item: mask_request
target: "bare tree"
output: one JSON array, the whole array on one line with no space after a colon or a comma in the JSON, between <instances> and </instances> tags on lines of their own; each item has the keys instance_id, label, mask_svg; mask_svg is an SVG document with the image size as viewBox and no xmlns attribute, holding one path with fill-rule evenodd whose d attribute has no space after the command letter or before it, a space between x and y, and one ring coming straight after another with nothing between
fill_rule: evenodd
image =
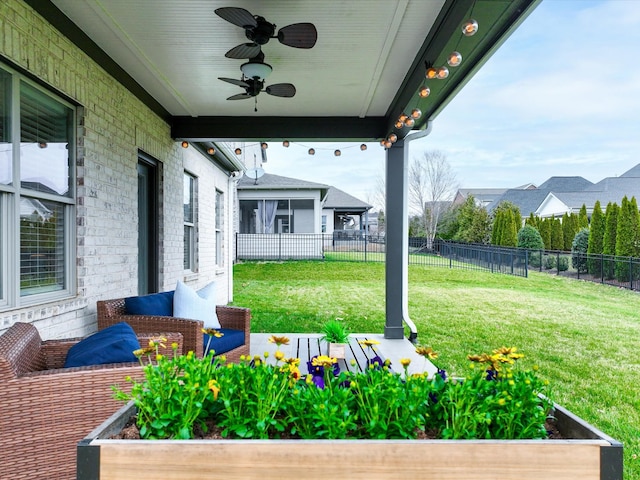
<instances>
[{"instance_id":1,"label":"bare tree","mask_svg":"<svg viewBox=\"0 0 640 480\"><path fill-rule=\"evenodd\" d=\"M449 206L449 201L453 196L457 187L456 176L445 156L441 151L425 151L421 158L414 158L409 167L408 182L410 207L419 219L430 247L435 236L438 223L442 214Z\"/></svg>"}]
</instances>

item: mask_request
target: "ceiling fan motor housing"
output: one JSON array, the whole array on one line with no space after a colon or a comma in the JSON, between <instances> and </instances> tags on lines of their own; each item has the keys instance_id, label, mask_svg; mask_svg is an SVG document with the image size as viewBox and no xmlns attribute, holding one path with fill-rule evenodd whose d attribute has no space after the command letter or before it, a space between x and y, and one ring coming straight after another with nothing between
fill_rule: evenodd
<instances>
[{"instance_id":1,"label":"ceiling fan motor housing","mask_svg":"<svg viewBox=\"0 0 640 480\"><path fill-rule=\"evenodd\" d=\"M267 21L262 17L256 15L257 26L252 28L246 28L245 32L248 39L254 42L259 45L263 45L267 43L269 39L274 37L276 26L272 24Z\"/></svg>"}]
</instances>

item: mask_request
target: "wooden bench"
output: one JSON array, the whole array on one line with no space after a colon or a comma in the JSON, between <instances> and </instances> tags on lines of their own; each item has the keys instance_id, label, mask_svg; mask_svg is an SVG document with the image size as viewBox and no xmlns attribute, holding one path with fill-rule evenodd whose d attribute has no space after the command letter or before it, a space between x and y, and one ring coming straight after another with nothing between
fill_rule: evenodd
<instances>
[{"instance_id":1,"label":"wooden bench","mask_svg":"<svg viewBox=\"0 0 640 480\"><path fill-rule=\"evenodd\" d=\"M368 347L359 343L361 341L367 340L367 337L359 336L361 337L350 337L349 344L345 346L345 358L337 360L341 371L357 372L361 372L368 368L369 361L377 356L381 358L384 363L385 359L381 354L377 346ZM320 337L303 337L298 338L293 342L292 349L292 355L300 359L301 370L303 370L307 363L313 356L322 355L326 355L328 350L327 344L320 340Z\"/></svg>"}]
</instances>

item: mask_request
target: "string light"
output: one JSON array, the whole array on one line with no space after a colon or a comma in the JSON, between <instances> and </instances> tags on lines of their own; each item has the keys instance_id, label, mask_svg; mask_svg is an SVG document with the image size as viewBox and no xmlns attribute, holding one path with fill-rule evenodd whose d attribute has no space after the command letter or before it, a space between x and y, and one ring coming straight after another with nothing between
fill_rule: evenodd
<instances>
[{"instance_id":1,"label":"string light","mask_svg":"<svg viewBox=\"0 0 640 480\"><path fill-rule=\"evenodd\" d=\"M437 78L440 79L444 79L448 77L449 73L449 71L447 67L443 66L439 67L437 73Z\"/></svg>"},{"instance_id":2,"label":"string light","mask_svg":"<svg viewBox=\"0 0 640 480\"><path fill-rule=\"evenodd\" d=\"M283 147L284 147L288 148L290 144L291 143L287 140L286 140L282 142Z\"/></svg>"},{"instance_id":3,"label":"string light","mask_svg":"<svg viewBox=\"0 0 640 480\"><path fill-rule=\"evenodd\" d=\"M420 97L425 98L429 96L430 94L430 88L427 86L423 86L419 89L419 93L418 91Z\"/></svg>"},{"instance_id":4,"label":"string light","mask_svg":"<svg viewBox=\"0 0 640 480\"><path fill-rule=\"evenodd\" d=\"M448 65L452 67L456 67L460 64L462 60L462 56L459 52L455 51L451 53L450 53L447 60Z\"/></svg>"},{"instance_id":5,"label":"string light","mask_svg":"<svg viewBox=\"0 0 640 480\"><path fill-rule=\"evenodd\" d=\"M181 146L184 148L188 148L189 144L187 141L182 141Z\"/></svg>"},{"instance_id":6,"label":"string light","mask_svg":"<svg viewBox=\"0 0 640 480\"><path fill-rule=\"evenodd\" d=\"M362 151L368 150L367 149L367 145L363 143L363 144L360 145L361 152Z\"/></svg>"},{"instance_id":7,"label":"string light","mask_svg":"<svg viewBox=\"0 0 640 480\"><path fill-rule=\"evenodd\" d=\"M240 148L236 148L235 150L235 154L237 155L241 155L242 151Z\"/></svg>"},{"instance_id":8,"label":"string light","mask_svg":"<svg viewBox=\"0 0 640 480\"><path fill-rule=\"evenodd\" d=\"M315 150L314 148L310 148L308 151L308 154L311 155L315 155Z\"/></svg>"},{"instance_id":9,"label":"string light","mask_svg":"<svg viewBox=\"0 0 640 480\"><path fill-rule=\"evenodd\" d=\"M394 143L396 142L398 138L396 134L394 133L393 133L388 136L388 140L392 143Z\"/></svg>"},{"instance_id":10,"label":"string light","mask_svg":"<svg viewBox=\"0 0 640 480\"><path fill-rule=\"evenodd\" d=\"M421 117L422 113L420 109L416 108L414 109L413 109L411 113L411 117L415 119L419 119Z\"/></svg>"},{"instance_id":11,"label":"string light","mask_svg":"<svg viewBox=\"0 0 640 480\"><path fill-rule=\"evenodd\" d=\"M468 19L462 26L462 33L466 36L473 36L478 30L478 25L477 21L473 19Z\"/></svg>"},{"instance_id":12,"label":"string light","mask_svg":"<svg viewBox=\"0 0 640 480\"><path fill-rule=\"evenodd\" d=\"M207 151L209 155L214 155L215 153L215 148L211 147L207 149Z\"/></svg>"},{"instance_id":13,"label":"string light","mask_svg":"<svg viewBox=\"0 0 640 480\"><path fill-rule=\"evenodd\" d=\"M338 149L334 151L334 154L336 157L341 156L341 151Z\"/></svg>"},{"instance_id":14,"label":"string light","mask_svg":"<svg viewBox=\"0 0 640 480\"><path fill-rule=\"evenodd\" d=\"M262 142L261 144L261 148L264 150L266 150L268 148L268 144L266 142Z\"/></svg>"},{"instance_id":15,"label":"string light","mask_svg":"<svg viewBox=\"0 0 640 480\"><path fill-rule=\"evenodd\" d=\"M434 67L432 66L427 68L425 75L427 79L435 79L437 76L437 69Z\"/></svg>"}]
</instances>

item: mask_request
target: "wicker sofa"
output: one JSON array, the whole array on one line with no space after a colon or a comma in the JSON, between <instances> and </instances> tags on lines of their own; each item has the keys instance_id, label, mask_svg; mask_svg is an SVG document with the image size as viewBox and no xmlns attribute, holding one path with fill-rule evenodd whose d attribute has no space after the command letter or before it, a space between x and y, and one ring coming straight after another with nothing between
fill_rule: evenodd
<instances>
[{"instance_id":1,"label":"wicker sofa","mask_svg":"<svg viewBox=\"0 0 640 480\"><path fill-rule=\"evenodd\" d=\"M114 400L111 386L116 384L127 390L129 385L125 380L125 375L142 380L143 372L139 363L110 364L69 368L63 368L68 349L82 339L51 340L42 341L36 327L27 323L15 323L0 338L0 403L2 410L0 423L0 479L71 479L76 477L76 444L98 425L122 406L122 402ZM178 344L178 352L182 352L182 335L178 333L160 334L167 337L167 349L174 342ZM137 335L141 345L146 345L153 334Z\"/></svg>"},{"instance_id":2,"label":"wicker sofa","mask_svg":"<svg viewBox=\"0 0 640 480\"><path fill-rule=\"evenodd\" d=\"M184 352L193 351L196 356L202 357L204 349L202 329L204 325L202 321L166 316L142 315L127 315L124 298L97 301L97 317L99 330L106 328L118 322L125 321L133 328L136 333L155 331L168 331L179 332L183 335L184 347ZM224 353L228 362L238 362L241 355L250 355L250 326L251 314L248 308L224 306L215 307L218 319L222 328L244 331L244 345Z\"/></svg>"}]
</instances>

